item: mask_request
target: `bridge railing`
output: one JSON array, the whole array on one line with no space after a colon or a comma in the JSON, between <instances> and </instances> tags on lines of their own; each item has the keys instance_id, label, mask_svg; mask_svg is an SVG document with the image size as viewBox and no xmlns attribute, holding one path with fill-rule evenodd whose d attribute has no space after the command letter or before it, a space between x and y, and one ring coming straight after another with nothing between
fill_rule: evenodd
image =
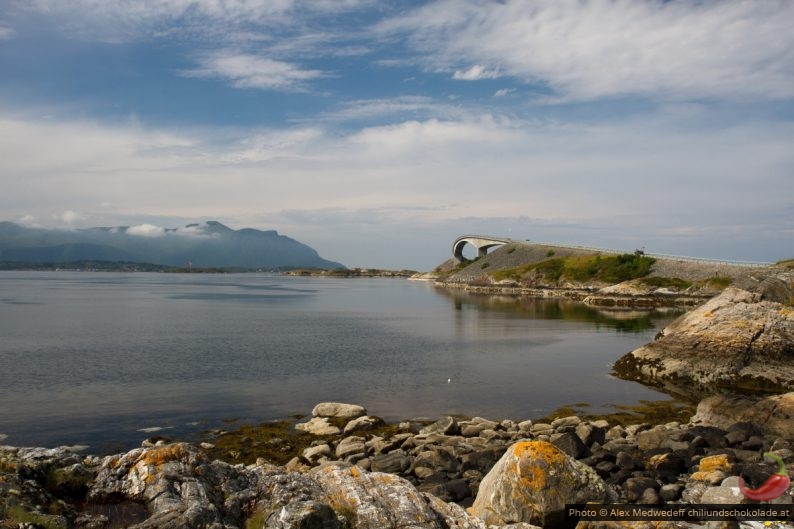
<instances>
[{"instance_id":1,"label":"bridge railing","mask_svg":"<svg viewBox=\"0 0 794 529\"><path fill-rule=\"evenodd\" d=\"M774 263L766 262L742 261L735 260L715 259L683 256L668 254L643 252L645 256L662 259L683 261L696 263L715 264L720 264L733 266L752 267L763 267L770 266ZM522 242L545 246L565 248L613 254L618 254L635 253L633 251L599 248L585 246L543 242L531 240L527 240Z\"/></svg>"}]
</instances>

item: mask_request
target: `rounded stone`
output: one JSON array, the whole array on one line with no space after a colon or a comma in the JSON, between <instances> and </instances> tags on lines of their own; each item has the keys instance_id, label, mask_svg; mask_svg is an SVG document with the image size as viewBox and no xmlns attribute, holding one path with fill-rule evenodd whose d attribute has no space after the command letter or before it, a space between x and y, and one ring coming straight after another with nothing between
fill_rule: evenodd
<instances>
[{"instance_id":1,"label":"rounded stone","mask_svg":"<svg viewBox=\"0 0 794 529\"><path fill-rule=\"evenodd\" d=\"M324 417L335 418L352 419L368 414L365 408L359 405L333 402L318 403L313 409L311 414L315 417Z\"/></svg>"}]
</instances>

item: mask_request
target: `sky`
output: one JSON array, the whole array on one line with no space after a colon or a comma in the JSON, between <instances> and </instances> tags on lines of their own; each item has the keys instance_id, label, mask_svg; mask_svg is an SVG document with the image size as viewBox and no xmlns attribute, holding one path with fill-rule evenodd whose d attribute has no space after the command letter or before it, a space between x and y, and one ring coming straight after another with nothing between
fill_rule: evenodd
<instances>
[{"instance_id":1,"label":"sky","mask_svg":"<svg viewBox=\"0 0 794 529\"><path fill-rule=\"evenodd\" d=\"M0 0L0 220L60 229L146 224L170 228L213 219L235 228L275 229L315 248L323 257L352 266L429 270L450 256L457 235L476 234L609 248L735 260L774 261L794 255L794 2L729 0L449 0L431 1L345 0Z\"/></svg>"}]
</instances>

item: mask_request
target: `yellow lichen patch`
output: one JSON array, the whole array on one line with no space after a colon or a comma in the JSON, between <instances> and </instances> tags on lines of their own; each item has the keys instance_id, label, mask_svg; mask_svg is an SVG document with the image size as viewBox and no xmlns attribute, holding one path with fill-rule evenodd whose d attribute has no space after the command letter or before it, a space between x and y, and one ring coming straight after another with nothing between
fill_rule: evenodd
<instances>
[{"instance_id":1,"label":"yellow lichen patch","mask_svg":"<svg viewBox=\"0 0 794 529\"><path fill-rule=\"evenodd\" d=\"M513 446L512 451L518 465L518 475L525 486L534 491L541 491L546 488L548 475L565 463L565 454L552 444L544 441L523 441Z\"/></svg>"},{"instance_id":2,"label":"yellow lichen patch","mask_svg":"<svg viewBox=\"0 0 794 529\"><path fill-rule=\"evenodd\" d=\"M350 470L350 474L355 478L357 478L361 476L361 474L359 470L355 467L351 467Z\"/></svg>"},{"instance_id":3,"label":"yellow lichen patch","mask_svg":"<svg viewBox=\"0 0 794 529\"><path fill-rule=\"evenodd\" d=\"M144 452L138 462L148 465L156 465L158 466L170 461L178 460L186 456L185 444L178 443L150 449Z\"/></svg>"},{"instance_id":4,"label":"yellow lichen patch","mask_svg":"<svg viewBox=\"0 0 794 529\"><path fill-rule=\"evenodd\" d=\"M713 312L711 311L705 311L702 316L705 318L709 318L713 316Z\"/></svg>"},{"instance_id":5,"label":"yellow lichen patch","mask_svg":"<svg viewBox=\"0 0 794 529\"><path fill-rule=\"evenodd\" d=\"M698 471L694 473L689 477L693 480L708 483L713 485L717 485L726 477L725 473L719 470L715 470L710 472Z\"/></svg>"},{"instance_id":6,"label":"yellow lichen patch","mask_svg":"<svg viewBox=\"0 0 794 529\"><path fill-rule=\"evenodd\" d=\"M705 473L711 472L715 470L720 470L728 472L732 470L732 465L728 458L728 456L724 454L709 456L700 460L698 470Z\"/></svg>"}]
</instances>

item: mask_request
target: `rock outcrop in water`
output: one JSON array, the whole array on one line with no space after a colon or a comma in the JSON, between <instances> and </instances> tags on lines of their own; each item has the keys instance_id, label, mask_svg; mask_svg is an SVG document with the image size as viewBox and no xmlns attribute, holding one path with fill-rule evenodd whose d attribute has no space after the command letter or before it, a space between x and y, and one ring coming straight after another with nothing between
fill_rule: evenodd
<instances>
[{"instance_id":1,"label":"rock outcrop in water","mask_svg":"<svg viewBox=\"0 0 794 529\"><path fill-rule=\"evenodd\" d=\"M622 357L614 366L616 373L623 377L661 386L674 393L689 395L710 395L721 389L784 392L794 389L794 307L779 302L763 300L763 292L753 292L729 287L721 294L676 320L663 330L656 340Z\"/></svg>"}]
</instances>

